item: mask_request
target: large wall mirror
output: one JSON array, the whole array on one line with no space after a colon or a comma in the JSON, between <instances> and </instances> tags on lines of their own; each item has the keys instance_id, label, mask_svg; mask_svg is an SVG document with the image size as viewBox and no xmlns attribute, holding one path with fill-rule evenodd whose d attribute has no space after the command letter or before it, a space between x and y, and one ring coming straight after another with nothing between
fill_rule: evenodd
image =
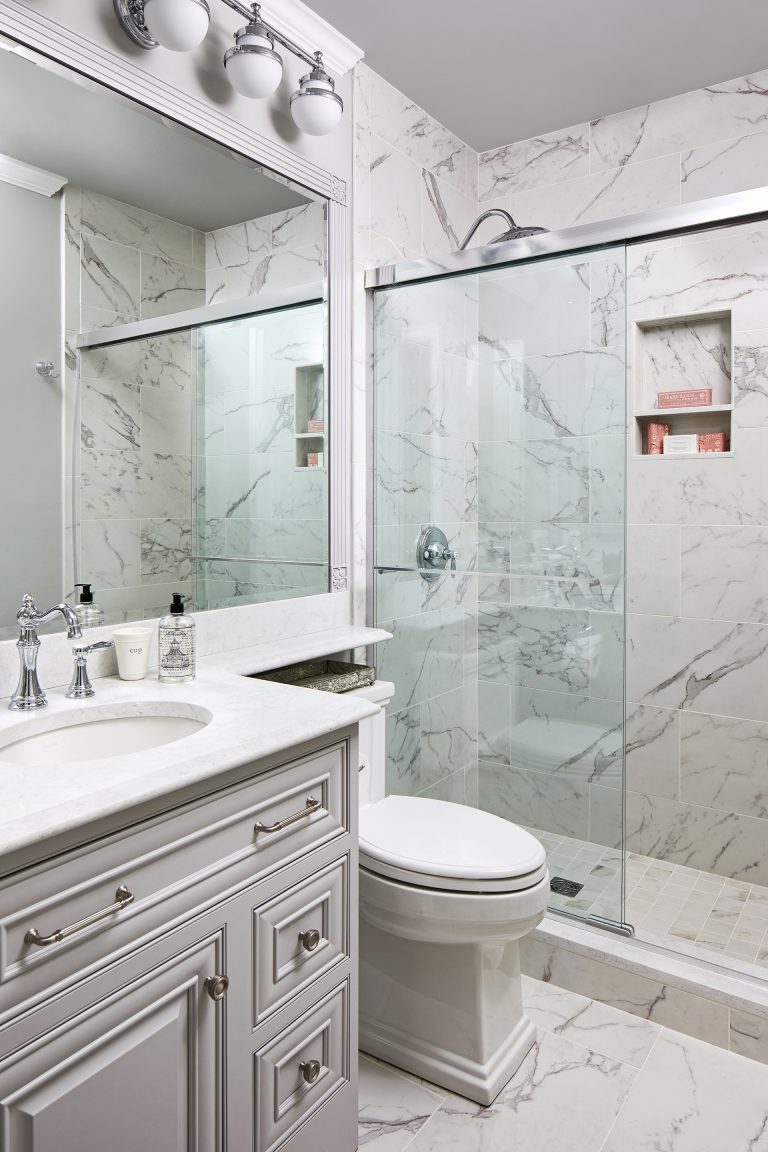
<instances>
[{"instance_id":1,"label":"large wall mirror","mask_svg":"<svg viewBox=\"0 0 768 1152\"><path fill-rule=\"evenodd\" d=\"M0 457L4 474L0 496L0 635L12 636L21 595L32 590L42 605L73 597L75 584L89 582L109 622L155 616L165 611L172 591L181 591L195 609L247 604L329 591L328 202L321 196L112 91L5 41L0 56L0 102L9 113L0 122L0 306L4 355L0 385Z\"/></svg>"}]
</instances>

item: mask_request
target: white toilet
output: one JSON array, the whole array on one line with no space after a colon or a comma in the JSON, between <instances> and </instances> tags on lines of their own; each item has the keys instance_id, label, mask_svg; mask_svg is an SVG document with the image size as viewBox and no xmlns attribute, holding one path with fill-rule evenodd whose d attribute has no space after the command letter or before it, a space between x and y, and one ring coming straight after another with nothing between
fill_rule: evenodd
<instances>
[{"instance_id":1,"label":"white toilet","mask_svg":"<svg viewBox=\"0 0 768 1152\"><path fill-rule=\"evenodd\" d=\"M522 1008L519 940L539 923L548 904L549 884L545 850L537 840L521 828L494 815L457 804L415 797L384 796L385 753L383 712L367 722L361 732L360 853L360 1047L364 1051L485 1105L490 1103L509 1080L534 1042L536 1031ZM384 708L391 698L394 685L380 682L360 692Z\"/></svg>"}]
</instances>

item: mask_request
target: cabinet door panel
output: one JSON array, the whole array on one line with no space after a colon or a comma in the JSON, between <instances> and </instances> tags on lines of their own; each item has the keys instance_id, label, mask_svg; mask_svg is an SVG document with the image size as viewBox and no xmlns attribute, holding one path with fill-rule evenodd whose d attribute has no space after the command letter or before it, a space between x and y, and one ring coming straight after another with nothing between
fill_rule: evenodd
<instances>
[{"instance_id":1,"label":"cabinet door panel","mask_svg":"<svg viewBox=\"0 0 768 1152\"><path fill-rule=\"evenodd\" d=\"M218 1119L221 1114L222 1070L221 1038L223 1005L213 1004L204 989L204 979L216 971L221 957L221 939L214 937L196 944L158 969L133 981L16 1053L0 1073L0 1110L3 1152L134 1152L142 1148L158 1152L194 1152L221 1148Z\"/></svg>"}]
</instances>

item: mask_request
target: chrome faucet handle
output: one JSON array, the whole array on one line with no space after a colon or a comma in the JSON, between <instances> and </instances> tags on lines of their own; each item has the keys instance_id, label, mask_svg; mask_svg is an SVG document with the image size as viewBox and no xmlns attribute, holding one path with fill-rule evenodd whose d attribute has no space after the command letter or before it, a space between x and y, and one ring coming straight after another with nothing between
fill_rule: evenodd
<instances>
[{"instance_id":1,"label":"chrome faucet handle","mask_svg":"<svg viewBox=\"0 0 768 1152\"><path fill-rule=\"evenodd\" d=\"M75 645L72 650L75 660L71 682L66 694L67 699L85 699L93 697L95 693L90 681L87 668L87 655L95 651L105 650L113 647L113 641L107 640L92 643Z\"/></svg>"}]
</instances>

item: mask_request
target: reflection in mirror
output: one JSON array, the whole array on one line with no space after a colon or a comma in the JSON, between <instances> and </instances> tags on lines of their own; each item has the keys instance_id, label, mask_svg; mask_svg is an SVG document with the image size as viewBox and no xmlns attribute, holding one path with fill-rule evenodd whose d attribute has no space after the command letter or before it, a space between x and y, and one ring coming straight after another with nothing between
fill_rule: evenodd
<instances>
[{"instance_id":1,"label":"reflection in mirror","mask_svg":"<svg viewBox=\"0 0 768 1152\"><path fill-rule=\"evenodd\" d=\"M248 603L328 591L327 315L323 300L326 269L326 208L321 199L192 132L41 59L0 51L0 99L15 112L0 123L0 290L5 332L3 378L0 387L0 447L4 468L0 513L0 635L15 635L15 613L24 592L32 591L43 606L73 595L77 582L91 582L107 622L159 615L166 610L172 591L183 591L196 609Z\"/></svg>"}]
</instances>

